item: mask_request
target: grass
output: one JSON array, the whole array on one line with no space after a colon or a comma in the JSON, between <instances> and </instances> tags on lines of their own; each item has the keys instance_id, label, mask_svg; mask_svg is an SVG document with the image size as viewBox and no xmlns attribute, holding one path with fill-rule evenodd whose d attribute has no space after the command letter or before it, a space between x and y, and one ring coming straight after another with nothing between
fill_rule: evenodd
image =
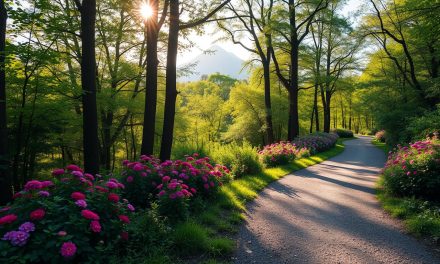
<instances>
[{"instance_id":1,"label":"grass","mask_svg":"<svg viewBox=\"0 0 440 264\"><path fill-rule=\"evenodd\" d=\"M389 154L388 153L390 150L389 146L386 143L378 141L379 140L373 139L371 143L385 152L385 154Z\"/></svg>"},{"instance_id":2,"label":"grass","mask_svg":"<svg viewBox=\"0 0 440 264\"><path fill-rule=\"evenodd\" d=\"M377 197L385 211L387 212L392 216L403 220L405 227L409 232L417 237L426 238L437 244L440 240L440 205L414 198L396 197L386 192L383 186L383 175L378 181L376 187L376 193ZM386 153L390 150L386 144L373 140L372 143Z\"/></svg>"},{"instance_id":3,"label":"grass","mask_svg":"<svg viewBox=\"0 0 440 264\"><path fill-rule=\"evenodd\" d=\"M339 139L335 147L327 151L305 158L298 159L289 164L273 168L264 169L259 173L252 175L246 175L223 186L218 195L208 202L209 207L205 209L203 213L195 217L189 222L183 224L178 227L174 235L174 240L178 249L182 255L194 255L201 252L208 252L208 256L205 257L204 263L221 263L221 261L227 261L227 257L232 253L235 247L235 241L231 238L238 230L238 225L245 219L244 214L246 203L256 198L259 192L272 182L277 180L290 173L322 162L340 153L344 150L344 146L342 142L346 140L352 140L351 139Z\"/></svg>"}]
</instances>

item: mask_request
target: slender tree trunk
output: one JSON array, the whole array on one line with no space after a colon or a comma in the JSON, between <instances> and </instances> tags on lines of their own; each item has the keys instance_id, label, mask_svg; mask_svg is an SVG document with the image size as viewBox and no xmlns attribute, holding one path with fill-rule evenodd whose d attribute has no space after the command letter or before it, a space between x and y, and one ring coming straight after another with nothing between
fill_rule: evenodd
<instances>
[{"instance_id":1,"label":"slender tree trunk","mask_svg":"<svg viewBox=\"0 0 440 264\"><path fill-rule=\"evenodd\" d=\"M169 160L171 156L172 145L173 141L173 136L175 117L175 113L177 93L176 80L177 75L176 70L176 64L178 48L179 22L179 17L180 13L179 8L179 0L170 0L169 28L168 47L167 56L166 79L166 94L165 99L164 120L160 156L160 160Z\"/></svg>"},{"instance_id":2,"label":"slender tree trunk","mask_svg":"<svg viewBox=\"0 0 440 264\"><path fill-rule=\"evenodd\" d=\"M292 141L296 137L299 135L299 127L298 104L298 91L299 86L298 73L298 49L299 51L298 35L296 29L296 25L295 0L289 0L289 13L290 11L289 21L291 29L290 30L290 39L291 43L290 60L291 69L290 70L290 77L289 100L289 112L288 141Z\"/></svg>"},{"instance_id":3,"label":"slender tree trunk","mask_svg":"<svg viewBox=\"0 0 440 264\"><path fill-rule=\"evenodd\" d=\"M158 0L150 0L149 3L153 11L153 15L145 22L147 43L147 58L146 81L145 106L144 119L142 143L141 150L141 154L152 155L154 150L155 127L156 121L157 93L158 58L157 52L158 34Z\"/></svg>"},{"instance_id":4,"label":"slender tree trunk","mask_svg":"<svg viewBox=\"0 0 440 264\"><path fill-rule=\"evenodd\" d=\"M315 117L316 127L316 131L320 131L319 115L318 98L318 84L316 84L315 87L314 95L314 99Z\"/></svg>"},{"instance_id":5,"label":"slender tree trunk","mask_svg":"<svg viewBox=\"0 0 440 264\"><path fill-rule=\"evenodd\" d=\"M11 200L12 196L12 181L10 177L9 169L8 146L8 140L6 112L6 85L5 62L6 27L7 19L7 12L5 6L4 0L0 0L0 205L5 204Z\"/></svg>"},{"instance_id":6,"label":"slender tree trunk","mask_svg":"<svg viewBox=\"0 0 440 264\"><path fill-rule=\"evenodd\" d=\"M274 134L273 130L272 113L271 98L270 77L270 59L271 55L269 54L267 57L267 61L263 62L264 80L265 102L265 111L266 127L267 125L266 132L268 144L270 144L274 142Z\"/></svg>"},{"instance_id":7,"label":"slender tree trunk","mask_svg":"<svg viewBox=\"0 0 440 264\"><path fill-rule=\"evenodd\" d=\"M93 174L99 173L99 152L98 129L97 104L96 101L96 68L95 45L96 2L97 0L85 0L80 8L81 16L81 31L82 45L81 68L81 80L83 92L82 94L83 114L83 136L84 168L86 172Z\"/></svg>"},{"instance_id":8,"label":"slender tree trunk","mask_svg":"<svg viewBox=\"0 0 440 264\"><path fill-rule=\"evenodd\" d=\"M313 131L313 127L315 112L315 105L313 105L312 110L310 121L310 124L309 133L312 133Z\"/></svg>"}]
</instances>

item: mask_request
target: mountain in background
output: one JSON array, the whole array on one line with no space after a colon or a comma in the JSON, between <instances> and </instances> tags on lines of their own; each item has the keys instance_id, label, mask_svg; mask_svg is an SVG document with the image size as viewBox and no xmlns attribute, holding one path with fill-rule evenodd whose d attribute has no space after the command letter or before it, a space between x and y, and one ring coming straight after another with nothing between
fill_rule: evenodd
<instances>
[{"instance_id":1,"label":"mountain in background","mask_svg":"<svg viewBox=\"0 0 440 264\"><path fill-rule=\"evenodd\" d=\"M225 50L217 45L214 45L191 61L179 66L180 71L181 75L178 79L178 82L187 82L196 81L200 80L203 75L209 75L214 73L218 73L229 76L236 79L241 80L247 79L250 76L246 69L242 69L245 62L234 54ZM193 66L189 68L189 72L181 69L191 66Z\"/></svg>"}]
</instances>

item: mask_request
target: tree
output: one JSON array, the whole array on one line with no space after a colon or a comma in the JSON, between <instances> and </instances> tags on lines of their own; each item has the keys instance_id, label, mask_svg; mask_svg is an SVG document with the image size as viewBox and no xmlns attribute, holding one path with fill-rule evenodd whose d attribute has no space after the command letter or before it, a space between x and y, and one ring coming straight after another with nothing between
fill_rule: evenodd
<instances>
[{"instance_id":1,"label":"tree","mask_svg":"<svg viewBox=\"0 0 440 264\"><path fill-rule=\"evenodd\" d=\"M81 14L81 38L82 42L81 65L81 83L83 91L82 95L83 117L83 142L84 164L84 168L86 172L93 174L99 173L99 151L98 128L98 122L96 96L96 68L95 45L95 33L96 11L96 0L83 0L82 4L79 0L75 0L77 7Z\"/></svg>"},{"instance_id":2,"label":"tree","mask_svg":"<svg viewBox=\"0 0 440 264\"><path fill-rule=\"evenodd\" d=\"M158 61L157 46L158 42L159 32L165 20L168 9L169 0L166 0L163 8L163 12L159 22L158 20L159 4L159 0L152 0L147 3L151 6L152 14L150 18L146 19L145 23L147 42L147 69L145 97L145 105L144 118L141 154L149 155L153 155L155 132L156 118L157 96Z\"/></svg>"},{"instance_id":3,"label":"tree","mask_svg":"<svg viewBox=\"0 0 440 264\"><path fill-rule=\"evenodd\" d=\"M288 138L289 142L299 135L298 95L300 89L299 82L299 68L298 61L300 44L309 33L311 25L316 14L327 7L328 1L321 0L319 1L305 2L299 1L297 4L295 0L288 0L287 5L287 13L285 8L280 8L279 14L280 18L287 17L288 22L281 20L273 27L278 36L278 43L270 44L272 51L272 56L277 75L281 82L288 92L289 98ZM286 67L282 68L280 57L287 53L289 59ZM301 9L304 14L299 14ZM287 43L288 49L284 48Z\"/></svg>"},{"instance_id":4,"label":"tree","mask_svg":"<svg viewBox=\"0 0 440 264\"><path fill-rule=\"evenodd\" d=\"M7 13L4 0L0 0L0 205L9 202L12 196L11 193L11 189L12 185L9 173L8 144L8 139L6 115L6 85L5 62L6 55L5 51L6 41L6 35Z\"/></svg>"},{"instance_id":5,"label":"tree","mask_svg":"<svg viewBox=\"0 0 440 264\"><path fill-rule=\"evenodd\" d=\"M204 17L187 23L181 23L180 18L180 0L170 0L169 25L168 46L167 50L166 85L165 107L164 112L164 121L160 154L160 160L170 160L173 141L173 136L175 119L175 115L177 92L177 86L176 82L177 78L176 60L177 61L179 31L185 30L199 26L205 23L228 3L230 2L230 0L226 0L215 8Z\"/></svg>"},{"instance_id":6,"label":"tree","mask_svg":"<svg viewBox=\"0 0 440 264\"><path fill-rule=\"evenodd\" d=\"M328 133L330 132L331 110L331 99L338 87L338 81L346 71L352 69L355 61L354 55L359 45L354 40L350 35L351 29L347 22L344 18L338 16L336 12L340 6L340 1L330 1L328 9L322 12L319 16L317 20L311 28L314 46L313 52L316 52L315 87L315 91L318 85L320 90L324 116L324 126L323 131ZM321 73L321 68L325 71L322 77Z\"/></svg>"},{"instance_id":7,"label":"tree","mask_svg":"<svg viewBox=\"0 0 440 264\"><path fill-rule=\"evenodd\" d=\"M234 44L237 44L257 56L263 68L263 73L265 97L265 122L267 142L270 144L274 142L274 136L272 116L270 77L270 70L271 54L272 50L268 44L271 42L272 35L270 27L272 16L272 10L274 2L275 1L271 0L267 4L262 0L243 0L238 3L230 4L227 7L234 17L236 22L227 21L227 23L218 23L219 26L229 34ZM253 47L246 46L239 37L244 38L246 37L253 41ZM243 32L247 32L247 36L243 36Z\"/></svg>"}]
</instances>

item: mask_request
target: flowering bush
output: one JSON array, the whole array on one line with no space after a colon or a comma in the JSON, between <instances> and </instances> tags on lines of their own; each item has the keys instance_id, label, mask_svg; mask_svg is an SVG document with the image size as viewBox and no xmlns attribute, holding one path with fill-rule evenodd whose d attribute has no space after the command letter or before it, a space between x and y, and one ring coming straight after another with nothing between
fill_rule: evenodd
<instances>
[{"instance_id":1,"label":"flowering bush","mask_svg":"<svg viewBox=\"0 0 440 264\"><path fill-rule=\"evenodd\" d=\"M386 165L383 172L384 178L384 186L387 191L395 195L404 196L410 196L421 197L436 201L440 200L440 141L436 140L419 141L404 147L399 146L395 152L390 152L388 158Z\"/></svg>"},{"instance_id":2,"label":"flowering bush","mask_svg":"<svg viewBox=\"0 0 440 264\"><path fill-rule=\"evenodd\" d=\"M316 132L318 133L308 134L310 135L301 136L295 139L292 143L298 148L305 148L309 150L311 154L315 154L329 149L335 146L336 143L338 138L339 138L337 134L331 133L322 133Z\"/></svg>"},{"instance_id":3,"label":"flowering bush","mask_svg":"<svg viewBox=\"0 0 440 264\"><path fill-rule=\"evenodd\" d=\"M376 131L375 138L375 139L382 143L386 141L386 134L385 130L381 130L377 132Z\"/></svg>"},{"instance_id":4,"label":"flowering bush","mask_svg":"<svg viewBox=\"0 0 440 264\"><path fill-rule=\"evenodd\" d=\"M50 181L42 181L32 180L26 183L23 190L15 194L13 203L9 206L0 209L0 260L8 260L2 263L14 261L28 263L60 263L66 260L77 262L94 261L104 261L108 254L99 254L109 251L128 237L126 232L130 211L134 211L134 207L125 199L121 201L118 192L125 187L114 178L104 182L99 175L95 176L85 173L76 165L70 165L63 169L58 169L53 171L54 180Z\"/></svg>"},{"instance_id":5,"label":"flowering bush","mask_svg":"<svg viewBox=\"0 0 440 264\"><path fill-rule=\"evenodd\" d=\"M279 165L286 164L291 162L298 157L309 156L310 152L305 148L298 148L293 144L289 142L280 142L269 145L265 146L261 151L259 151L260 158L263 164L268 167L273 167Z\"/></svg>"},{"instance_id":6,"label":"flowering bush","mask_svg":"<svg viewBox=\"0 0 440 264\"><path fill-rule=\"evenodd\" d=\"M124 175L122 180L126 187L124 191L125 196L136 204L143 207L147 207L153 202L157 202L161 213L172 218L178 216L183 219L187 213L186 209L191 198L195 196L205 197L215 193L222 184L222 179L225 175L230 173L226 167L221 165L211 165L208 157L199 158L197 153L191 156L187 156L185 160L166 161L162 163L157 159L143 155L139 161L135 162L124 161L125 169L122 174ZM184 210L179 213L178 210Z\"/></svg>"}]
</instances>

